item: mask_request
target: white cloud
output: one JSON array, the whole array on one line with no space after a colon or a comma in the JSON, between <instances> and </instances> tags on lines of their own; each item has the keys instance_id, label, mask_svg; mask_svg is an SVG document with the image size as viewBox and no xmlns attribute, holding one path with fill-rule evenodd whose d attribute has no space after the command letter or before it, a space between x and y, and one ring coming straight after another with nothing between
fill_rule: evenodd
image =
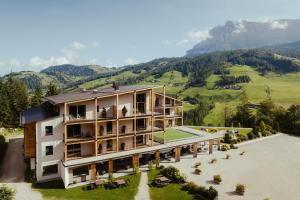
<instances>
[{"instance_id":1,"label":"white cloud","mask_svg":"<svg viewBox=\"0 0 300 200\"><path fill-rule=\"evenodd\" d=\"M139 61L132 58L128 58L126 59L125 59L124 63L127 65L132 65L140 63L139 62Z\"/></svg>"},{"instance_id":2,"label":"white cloud","mask_svg":"<svg viewBox=\"0 0 300 200\"><path fill-rule=\"evenodd\" d=\"M288 22L284 21L280 22L281 21L271 21L270 24L270 28L273 29L287 29L288 25Z\"/></svg>"},{"instance_id":3,"label":"white cloud","mask_svg":"<svg viewBox=\"0 0 300 200\"><path fill-rule=\"evenodd\" d=\"M211 38L210 31L208 30L203 30L205 31L200 30L198 31L190 31L187 33L189 40L195 42L199 42L204 41L210 38Z\"/></svg>"},{"instance_id":4,"label":"white cloud","mask_svg":"<svg viewBox=\"0 0 300 200\"><path fill-rule=\"evenodd\" d=\"M29 60L29 65L31 66L39 69L44 68L50 66L57 65L68 64L71 62L65 57L50 57L49 59L45 59L38 57L40 56L35 56Z\"/></svg>"},{"instance_id":5,"label":"white cloud","mask_svg":"<svg viewBox=\"0 0 300 200\"><path fill-rule=\"evenodd\" d=\"M108 67L113 67L112 59L107 59L105 63L106 63L105 66Z\"/></svg>"},{"instance_id":6,"label":"white cloud","mask_svg":"<svg viewBox=\"0 0 300 200\"><path fill-rule=\"evenodd\" d=\"M239 20L235 25L235 31L234 29L233 33L238 34L246 31L247 30L245 26L243 21L241 20Z\"/></svg>"},{"instance_id":7,"label":"white cloud","mask_svg":"<svg viewBox=\"0 0 300 200\"><path fill-rule=\"evenodd\" d=\"M71 46L72 48L80 50L78 49L81 49L85 48L85 45L79 42L75 41L71 44Z\"/></svg>"},{"instance_id":8,"label":"white cloud","mask_svg":"<svg viewBox=\"0 0 300 200\"><path fill-rule=\"evenodd\" d=\"M91 44L95 47L98 47L100 43L97 41L95 41Z\"/></svg>"},{"instance_id":9,"label":"white cloud","mask_svg":"<svg viewBox=\"0 0 300 200\"><path fill-rule=\"evenodd\" d=\"M178 40L177 45L183 45L189 42L189 40L185 39L179 41Z\"/></svg>"}]
</instances>

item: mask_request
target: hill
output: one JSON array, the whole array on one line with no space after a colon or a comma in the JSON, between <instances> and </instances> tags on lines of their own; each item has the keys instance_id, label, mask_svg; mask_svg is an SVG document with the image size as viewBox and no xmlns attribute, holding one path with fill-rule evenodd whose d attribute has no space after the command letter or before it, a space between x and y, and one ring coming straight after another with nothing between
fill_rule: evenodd
<instances>
[{"instance_id":1,"label":"hill","mask_svg":"<svg viewBox=\"0 0 300 200\"><path fill-rule=\"evenodd\" d=\"M222 51L242 49L250 49L273 45L278 44L294 42L300 40L300 35L298 34L300 30L300 19L290 20L280 19L282 20L278 20L263 22L252 22L243 20L235 22L229 20L224 26L217 26L209 30L209 36L204 40L195 45L192 49L188 50L186 54L188 56L195 56L216 51Z\"/></svg>"},{"instance_id":2,"label":"hill","mask_svg":"<svg viewBox=\"0 0 300 200\"><path fill-rule=\"evenodd\" d=\"M13 76L13 77L22 81L26 84L29 89L31 89L38 85L44 87L52 82L58 85L59 87L63 88L70 87L68 86L75 82L80 81L87 79L90 80L91 78L103 73L109 72L114 70L109 68L95 65L89 65L79 66L67 64L65 65L51 66L41 71L42 72L24 71L15 73L11 73L3 77L5 80L9 76Z\"/></svg>"}]
</instances>

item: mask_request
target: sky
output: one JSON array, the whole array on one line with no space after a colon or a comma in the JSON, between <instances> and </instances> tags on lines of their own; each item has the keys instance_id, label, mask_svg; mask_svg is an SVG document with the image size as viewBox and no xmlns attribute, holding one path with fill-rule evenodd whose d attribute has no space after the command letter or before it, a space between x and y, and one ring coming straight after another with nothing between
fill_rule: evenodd
<instances>
[{"instance_id":1,"label":"sky","mask_svg":"<svg viewBox=\"0 0 300 200\"><path fill-rule=\"evenodd\" d=\"M300 19L300 0L294 0L159 0L57 0L0 0L0 75L4 75L12 71L15 72L25 70L39 71L49 66L69 63L77 65L94 64L111 67L116 67L150 61L155 58L183 56L187 50L208 37L208 32L212 27L225 24L229 20L236 21L240 20L261 21L280 19Z\"/></svg>"}]
</instances>

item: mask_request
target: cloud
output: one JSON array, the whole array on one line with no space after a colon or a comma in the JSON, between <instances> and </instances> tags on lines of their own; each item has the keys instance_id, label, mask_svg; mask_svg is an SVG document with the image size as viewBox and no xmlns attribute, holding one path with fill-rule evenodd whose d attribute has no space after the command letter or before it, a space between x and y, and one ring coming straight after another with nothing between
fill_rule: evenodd
<instances>
[{"instance_id":1,"label":"cloud","mask_svg":"<svg viewBox=\"0 0 300 200\"><path fill-rule=\"evenodd\" d=\"M14 58L10 60L9 63L12 67L20 67L22 65L20 61Z\"/></svg>"},{"instance_id":2,"label":"cloud","mask_svg":"<svg viewBox=\"0 0 300 200\"><path fill-rule=\"evenodd\" d=\"M80 50L78 49L81 49L85 48L85 45L79 42L75 41L71 44L71 46L72 48Z\"/></svg>"},{"instance_id":3,"label":"cloud","mask_svg":"<svg viewBox=\"0 0 300 200\"><path fill-rule=\"evenodd\" d=\"M237 34L247 31L246 27L245 26L243 21L241 20L239 20L235 25L235 31L234 29L233 33Z\"/></svg>"},{"instance_id":4,"label":"cloud","mask_svg":"<svg viewBox=\"0 0 300 200\"><path fill-rule=\"evenodd\" d=\"M281 21L271 21L270 24L270 28L273 29L287 29L288 25L288 22L284 21L280 22Z\"/></svg>"},{"instance_id":5,"label":"cloud","mask_svg":"<svg viewBox=\"0 0 300 200\"><path fill-rule=\"evenodd\" d=\"M187 34L187 35L189 39L189 41L195 42L199 42L204 41L212 37L210 34L210 31L208 30L203 30L205 31L200 30L198 31L189 31Z\"/></svg>"},{"instance_id":6,"label":"cloud","mask_svg":"<svg viewBox=\"0 0 300 200\"><path fill-rule=\"evenodd\" d=\"M177 45L183 45L189 42L189 40L185 39L179 41L178 40Z\"/></svg>"},{"instance_id":7,"label":"cloud","mask_svg":"<svg viewBox=\"0 0 300 200\"><path fill-rule=\"evenodd\" d=\"M95 64L97 63L97 59L96 58L94 58L90 60L89 59L88 64L96 65Z\"/></svg>"},{"instance_id":8,"label":"cloud","mask_svg":"<svg viewBox=\"0 0 300 200\"><path fill-rule=\"evenodd\" d=\"M29 60L29 65L38 69L43 68L50 66L66 64L68 64L71 62L65 57L50 57L49 59L45 59L38 57L40 56L35 56Z\"/></svg>"},{"instance_id":9,"label":"cloud","mask_svg":"<svg viewBox=\"0 0 300 200\"><path fill-rule=\"evenodd\" d=\"M128 58L126 59L125 59L124 63L127 65L132 65L140 63L139 62L139 61L132 58Z\"/></svg>"},{"instance_id":10,"label":"cloud","mask_svg":"<svg viewBox=\"0 0 300 200\"><path fill-rule=\"evenodd\" d=\"M97 41L95 41L92 43L93 47L98 47L100 43Z\"/></svg>"},{"instance_id":11,"label":"cloud","mask_svg":"<svg viewBox=\"0 0 300 200\"><path fill-rule=\"evenodd\" d=\"M165 45L172 45L173 43L173 42L167 39L168 40L163 41L162 44Z\"/></svg>"},{"instance_id":12,"label":"cloud","mask_svg":"<svg viewBox=\"0 0 300 200\"><path fill-rule=\"evenodd\" d=\"M105 63L106 63L105 66L108 67L113 67L112 59L110 58L106 60Z\"/></svg>"}]
</instances>

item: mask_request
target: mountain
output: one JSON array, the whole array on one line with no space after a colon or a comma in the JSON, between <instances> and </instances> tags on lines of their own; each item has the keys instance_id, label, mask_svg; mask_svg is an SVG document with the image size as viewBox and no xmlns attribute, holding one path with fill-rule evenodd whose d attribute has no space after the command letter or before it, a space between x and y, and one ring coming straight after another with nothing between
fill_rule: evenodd
<instances>
[{"instance_id":1,"label":"mountain","mask_svg":"<svg viewBox=\"0 0 300 200\"><path fill-rule=\"evenodd\" d=\"M3 77L4 80L9 76L13 76L13 77L22 81L26 84L29 89L32 89L38 85L45 87L51 82L56 83L59 87L64 88L71 84L75 82L80 81L87 79L89 80L93 77L97 76L101 74L110 72L114 70L110 68L94 65L86 65L80 66L65 64L66 65L51 66L39 72L28 71L24 71L11 73Z\"/></svg>"},{"instance_id":2,"label":"mountain","mask_svg":"<svg viewBox=\"0 0 300 200\"><path fill-rule=\"evenodd\" d=\"M186 52L186 56L194 56L198 55L212 52L217 51L221 51L241 49L245 49L258 48L278 44L289 43L293 42L300 41L300 19L290 20L280 19L282 20L278 20L263 22L253 22L242 20L235 22L229 21L224 25L215 27L209 30L209 35L206 40L204 40L197 44L191 49Z\"/></svg>"}]
</instances>

